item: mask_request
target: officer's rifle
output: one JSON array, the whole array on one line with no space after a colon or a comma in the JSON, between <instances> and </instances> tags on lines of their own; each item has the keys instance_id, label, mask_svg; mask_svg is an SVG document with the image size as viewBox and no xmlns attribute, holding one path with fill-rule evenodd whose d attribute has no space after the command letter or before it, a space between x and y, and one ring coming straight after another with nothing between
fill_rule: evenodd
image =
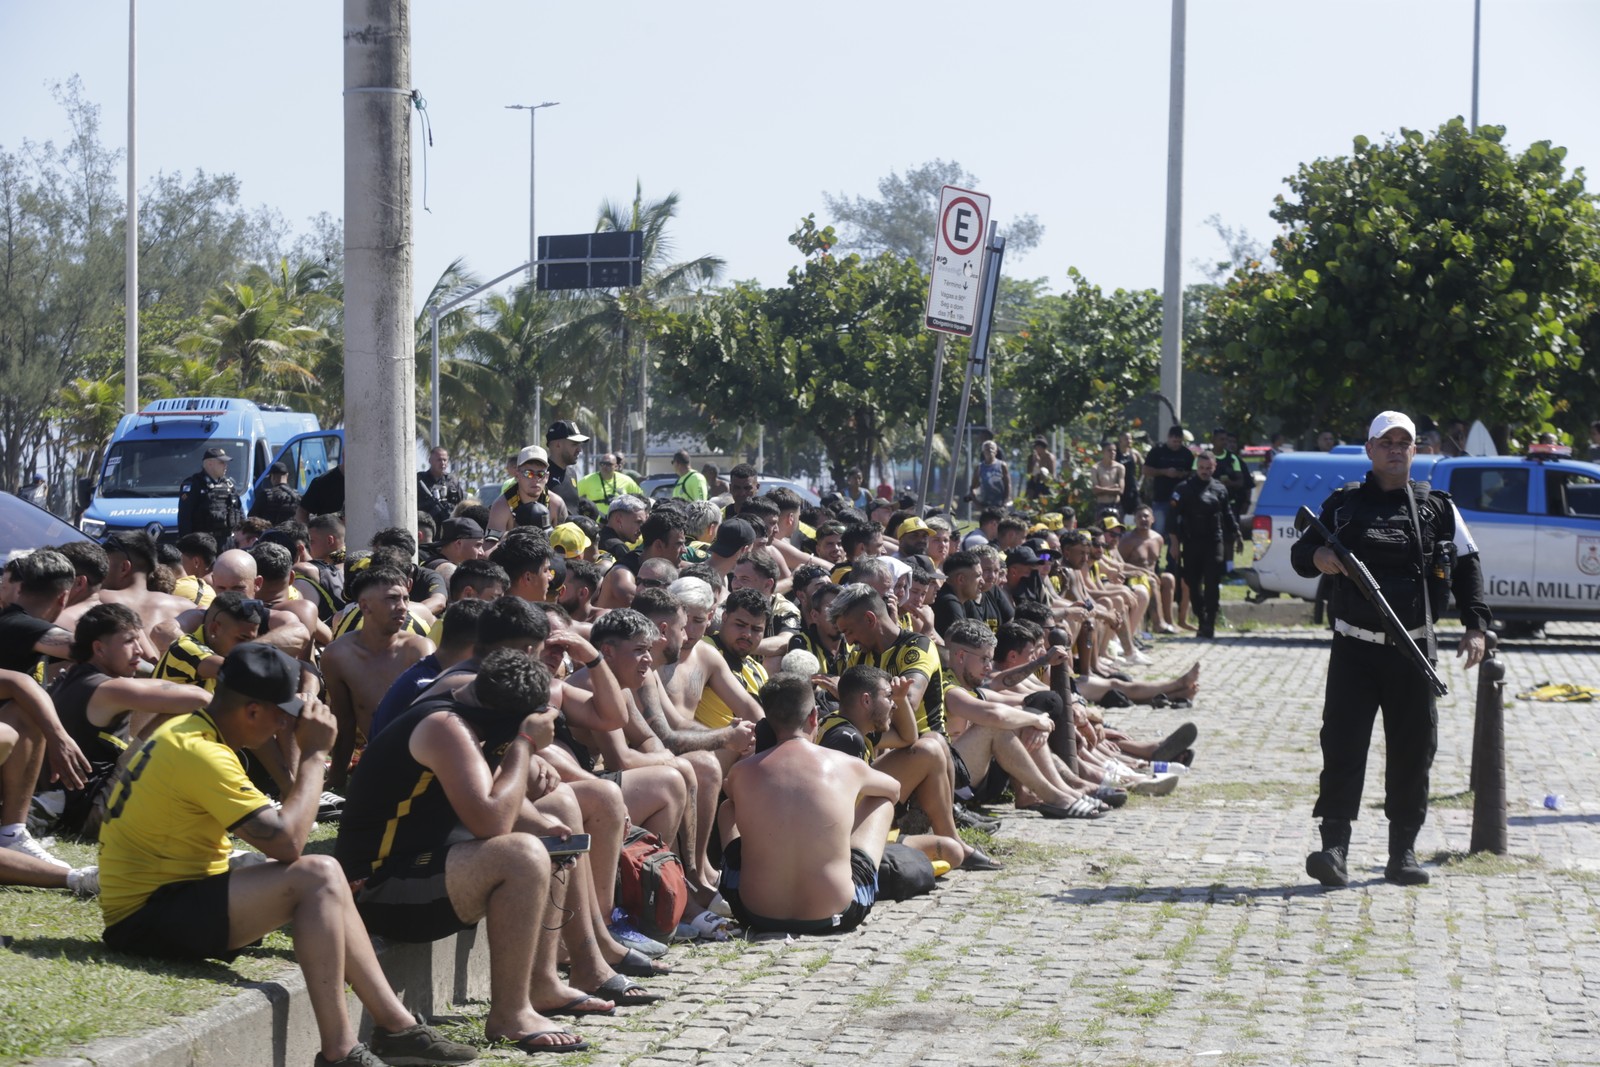
<instances>
[{"instance_id":1,"label":"officer's rifle","mask_svg":"<svg viewBox=\"0 0 1600 1067\"><path fill-rule=\"evenodd\" d=\"M1399 649L1426 678L1436 696L1445 696L1449 690L1384 597L1379 586L1364 563L1351 552L1308 506L1301 505L1295 517L1295 528L1303 534L1309 527L1320 534L1329 548L1333 550L1343 565L1346 574L1365 598L1379 613L1390 642ZM1428 595L1424 580L1422 595Z\"/></svg>"}]
</instances>

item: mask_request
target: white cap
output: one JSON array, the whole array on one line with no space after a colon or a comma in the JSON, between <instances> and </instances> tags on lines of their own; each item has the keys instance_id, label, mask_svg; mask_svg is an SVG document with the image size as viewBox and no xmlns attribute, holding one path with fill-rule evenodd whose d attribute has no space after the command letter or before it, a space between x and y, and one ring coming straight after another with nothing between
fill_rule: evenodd
<instances>
[{"instance_id":1,"label":"white cap","mask_svg":"<svg viewBox=\"0 0 1600 1067\"><path fill-rule=\"evenodd\" d=\"M522 449L517 456L516 465L520 466L528 462L536 461L548 465L548 455L545 448L535 445L531 445Z\"/></svg>"},{"instance_id":2,"label":"white cap","mask_svg":"<svg viewBox=\"0 0 1600 1067\"><path fill-rule=\"evenodd\" d=\"M1389 430L1395 428L1404 429L1414 442L1416 438L1416 429L1412 419L1403 413L1395 411L1383 411L1370 424L1368 440L1380 438Z\"/></svg>"}]
</instances>

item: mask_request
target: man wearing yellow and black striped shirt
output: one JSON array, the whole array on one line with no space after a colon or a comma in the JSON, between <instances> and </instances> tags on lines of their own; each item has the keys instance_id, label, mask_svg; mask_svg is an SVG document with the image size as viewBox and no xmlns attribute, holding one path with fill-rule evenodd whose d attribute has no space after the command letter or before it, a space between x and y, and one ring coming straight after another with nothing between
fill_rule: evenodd
<instances>
[{"instance_id":1,"label":"man wearing yellow and black striped shirt","mask_svg":"<svg viewBox=\"0 0 1600 1067\"><path fill-rule=\"evenodd\" d=\"M954 790L956 782L955 760L945 735L944 678L939 655L930 637L901 629L881 594L865 583L851 583L835 596L828 610L844 639L853 647L846 659L846 667L864 664L881 668L893 678L908 680L905 698L913 712L918 738L904 750L937 765L937 773L944 775ZM956 820L976 826L988 822L959 807L954 812ZM941 820L934 822L936 832L946 832L939 827Z\"/></svg>"},{"instance_id":2,"label":"man wearing yellow and black striped shirt","mask_svg":"<svg viewBox=\"0 0 1600 1067\"><path fill-rule=\"evenodd\" d=\"M224 592L217 595L205 610L200 624L173 641L157 662L153 676L157 679L189 684L214 692L218 673L226 656L234 647L259 635L266 608L262 601L246 598L238 592Z\"/></svg>"}]
</instances>

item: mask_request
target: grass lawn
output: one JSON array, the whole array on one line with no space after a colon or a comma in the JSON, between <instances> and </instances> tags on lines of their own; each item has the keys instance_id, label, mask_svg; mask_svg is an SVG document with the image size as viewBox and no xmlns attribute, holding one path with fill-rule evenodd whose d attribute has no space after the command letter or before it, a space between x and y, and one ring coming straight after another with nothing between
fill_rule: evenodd
<instances>
[{"instance_id":1,"label":"grass lawn","mask_svg":"<svg viewBox=\"0 0 1600 1067\"><path fill-rule=\"evenodd\" d=\"M65 1053L70 1047L105 1037L134 1033L204 1009L248 983L271 979L295 968L291 939L282 930L269 935L260 947L249 949L232 963L189 964L127 956L106 949L99 938L104 926L98 901L76 899L63 891L0 887L0 934L11 938L10 947L0 950L0 1064ZM95 847L62 840L51 851L76 866L94 863ZM337 826L328 825L314 831L310 851L331 852Z\"/></svg>"}]
</instances>

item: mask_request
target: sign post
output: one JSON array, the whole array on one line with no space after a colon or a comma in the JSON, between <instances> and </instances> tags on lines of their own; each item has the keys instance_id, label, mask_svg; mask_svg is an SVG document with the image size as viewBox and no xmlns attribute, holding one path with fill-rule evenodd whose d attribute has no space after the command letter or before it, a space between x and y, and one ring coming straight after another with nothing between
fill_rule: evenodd
<instances>
[{"instance_id":1,"label":"sign post","mask_svg":"<svg viewBox=\"0 0 1600 1067\"><path fill-rule=\"evenodd\" d=\"M966 422L974 373L985 370L988 357L987 349L992 328L992 320L1005 241L997 234L995 225L991 222L986 250L987 262L983 269L983 287L977 315L977 331L972 343L957 418L955 440L957 447L967 431ZM955 485L953 476L945 493L944 510L951 512Z\"/></svg>"},{"instance_id":2,"label":"sign post","mask_svg":"<svg viewBox=\"0 0 1600 1067\"><path fill-rule=\"evenodd\" d=\"M974 191L946 185L941 192L928 299L925 311L925 327L939 332L932 375L924 454L918 496L919 504L926 506L933 454L933 446L947 334L971 337L979 320L984 266L988 254L983 237L989 227L990 197Z\"/></svg>"}]
</instances>

